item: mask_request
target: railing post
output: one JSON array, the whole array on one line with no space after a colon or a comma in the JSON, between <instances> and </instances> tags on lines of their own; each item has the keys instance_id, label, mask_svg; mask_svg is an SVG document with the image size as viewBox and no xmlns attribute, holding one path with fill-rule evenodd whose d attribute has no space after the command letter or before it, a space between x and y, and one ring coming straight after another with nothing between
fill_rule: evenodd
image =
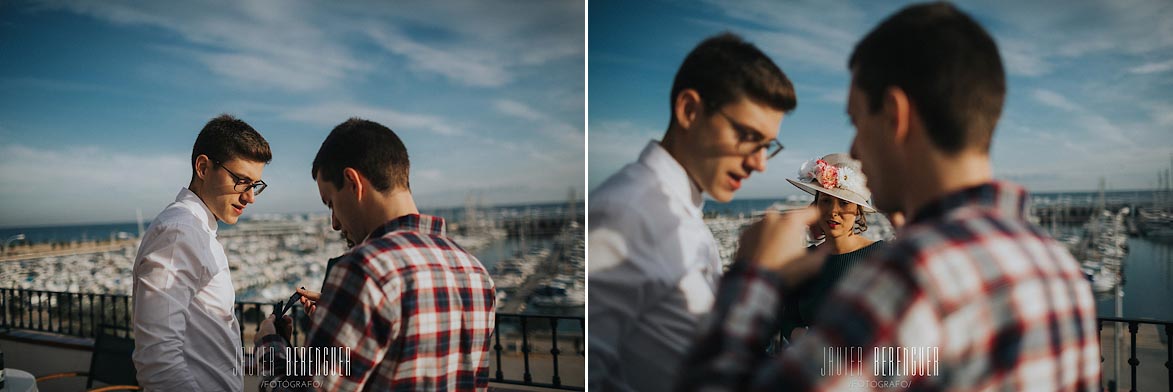
<instances>
[{"instance_id":1,"label":"railing post","mask_svg":"<svg viewBox=\"0 0 1173 392\"><path fill-rule=\"evenodd\" d=\"M42 292L38 290L39 291L35 291L36 295L37 303L36 309L37 317L37 330L41 331L45 331L44 326L43 309Z\"/></svg>"},{"instance_id":2,"label":"railing post","mask_svg":"<svg viewBox=\"0 0 1173 392\"><path fill-rule=\"evenodd\" d=\"M1168 391L1173 391L1173 323L1164 324L1165 328L1167 347L1167 360L1164 365L1167 369L1169 386L1168 387Z\"/></svg>"},{"instance_id":3,"label":"railing post","mask_svg":"<svg viewBox=\"0 0 1173 392\"><path fill-rule=\"evenodd\" d=\"M12 297L13 290L9 289L5 289L2 296L3 298L3 307L2 311L4 323L5 326L11 328L15 324L12 318L11 307L10 302Z\"/></svg>"},{"instance_id":4,"label":"railing post","mask_svg":"<svg viewBox=\"0 0 1173 392\"><path fill-rule=\"evenodd\" d=\"M84 297L82 293L76 293L77 301L76 300L77 308L77 316L78 316L76 321L77 325L77 332L75 336L81 336L84 325L84 321L85 319L83 301L82 303Z\"/></svg>"},{"instance_id":5,"label":"railing post","mask_svg":"<svg viewBox=\"0 0 1173 392\"><path fill-rule=\"evenodd\" d=\"M1129 321L1129 331L1131 336L1130 359L1128 360L1131 370L1131 386L1130 391L1135 392L1137 391L1137 368L1139 364L1139 361L1137 357L1137 350L1136 343L1139 323L1135 321Z\"/></svg>"},{"instance_id":6,"label":"railing post","mask_svg":"<svg viewBox=\"0 0 1173 392\"><path fill-rule=\"evenodd\" d=\"M61 293L55 292L50 292L51 301L50 302L50 310L51 308L50 316L54 316L57 320L57 327L55 331L57 333L62 333L63 330L62 321L61 303L60 298Z\"/></svg>"},{"instance_id":7,"label":"railing post","mask_svg":"<svg viewBox=\"0 0 1173 392\"><path fill-rule=\"evenodd\" d=\"M558 357L559 353L557 337L558 317L550 317L550 323L552 331L552 347L550 351L553 361L553 377L552 381L555 386L561 386L561 381L559 375Z\"/></svg>"},{"instance_id":8,"label":"railing post","mask_svg":"<svg viewBox=\"0 0 1173 392\"><path fill-rule=\"evenodd\" d=\"M96 323L95 322L97 316L97 312L95 310L96 306L95 305L95 301L94 294L90 293L86 295L90 301L90 312L89 310L90 318L90 335L94 335L96 337L94 331Z\"/></svg>"},{"instance_id":9,"label":"railing post","mask_svg":"<svg viewBox=\"0 0 1173 392\"><path fill-rule=\"evenodd\" d=\"M67 335L73 335L73 325L72 318L73 314L72 310L73 302L72 297L72 293L62 293L67 299L65 308L63 313L68 320L67 323Z\"/></svg>"},{"instance_id":10,"label":"railing post","mask_svg":"<svg viewBox=\"0 0 1173 392\"><path fill-rule=\"evenodd\" d=\"M99 333L97 329L103 325L107 324L106 315L106 294L99 294L100 303L99 314L99 318L100 322L93 331L93 336L92 337L96 338Z\"/></svg>"},{"instance_id":11,"label":"railing post","mask_svg":"<svg viewBox=\"0 0 1173 392\"><path fill-rule=\"evenodd\" d=\"M244 314L244 304L239 302L234 304L235 312L238 316L238 323L239 337L243 345L245 345L244 339L244 335L243 331L245 319Z\"/></svg>"},{"instance_id":12,"label":"railing post","mask_svg":"<svg viewBox=\"0 0 1173 392\"><path fill-rule=\"evenodd\" d=\"M34 306L32 306L33 296L33 291L29 291L25 293L25 297L27 297L27 301L21 303L26 310L27 312L27 329L34 329Z\"/></svg>"},{"instance_id":13,"label":"railing post","mask_svg":"<svg viewBox=\"0 0 1173 392\"><path fill-rule=\"evenodd\" d=\"M256 303L258 304L254 304L254 315L257 315L257 321L254 328L254 334L259 333L259 328L260 324L263 319L263 312L261 309L262 304Z\"/></svg>"},{"instance_id":14,"label":"railing post","mask_svg":"<svg viewBox=\"0 0 1173 392\"><path fill-rule=\"evenodd\" d=\"M7 298L7 289L0 288L0 326L9 327L7 313L7 307L8 303Z\"/></svg>"},{"instance_id":15,"label":"railing post","mask_svg":"<svg viewBox=\"0 0 1173 392\"><path fill-rule=\"evenodd\" d=\"M131 302L131 296L123 296L124 310L124 327L128 327L125 329L133 329L132 321ZM124 328L124 333L126 333Z\"/></svg>"},{"instance_id":16,"label":"railing post","mask_svg":"<svg viewBox=\"0 0 1173 392\"><path fill-rule=\"evenodd\" d=\"M502 366L502 349L501 340L500 315L496 315L494 318L495 327L494 332L496 343L494 347L497 357L497 362L496 381L504 381Z\"/></svg>"},{"instance_id":17,"label":"railing post","mask_svg":"<svg viewBox=\"0 0 1173 392\"><path fill-rule=\"evenodd\" d=\"M530 368L529 358L530 348L528 342L528 330L527 321L528 317L520 314L522 331L522 341L523 343L522 348L524 364L524 373L523 378L525 383L528 384L532 383L532 376Z\"/></svg>"},{"instance_id":18,"label":"railing post","mask_svg":"<svg viewBox=\"0 0 1173 392\"><path fill-rule=\"evenodd\" d=\"M62 292L54 292L52 294L53 300L50 299L49 306L53 306L53 310L57 315L57 333L61 333L66 329L60 324L65 322L65 315L62 315L63 311L61 304L61 297L66 294Z\"/></svg>"}]
</instances>

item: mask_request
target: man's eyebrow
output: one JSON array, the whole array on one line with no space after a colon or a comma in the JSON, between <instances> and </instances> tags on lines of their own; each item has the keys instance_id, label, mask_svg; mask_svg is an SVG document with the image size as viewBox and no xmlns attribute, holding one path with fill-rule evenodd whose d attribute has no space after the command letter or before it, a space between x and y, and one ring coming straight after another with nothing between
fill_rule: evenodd
<instances>
[{"instance_id":1,"label":"man's eyebrow","mask_svg":"<svg viewBox=\"0 0 1173 392\"><path fill-rule=\"evenodd\" d=\"M250 177L246 175L240 175L233 173L234 175L243 180L247 180L250 183L254 183L258 181L259 180L255 180Z\"/></svg>"},{"instance_id":2,"label":"man's eyebrow","mask_svg":"<svg viewBox=\"0 0 1173 392\"><path fill-rule=\"evenodd\" d=\"M770 139L766 137L766 133L761 131L750 125L744 124L739 122L729 121L734 125L741 128L746 130L753 134L759 139L763 141L768 142L777 139Z\"/></svg>"}]
</instances>

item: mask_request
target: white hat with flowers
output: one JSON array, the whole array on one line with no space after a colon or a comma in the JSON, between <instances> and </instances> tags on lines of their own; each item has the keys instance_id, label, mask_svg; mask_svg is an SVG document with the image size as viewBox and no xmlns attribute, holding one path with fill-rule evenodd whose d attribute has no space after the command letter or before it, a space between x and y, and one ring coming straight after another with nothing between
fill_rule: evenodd
<instances>
[{"instance_id":1,"label":"white hat with flowers","mask_svg":"<svg viewBox=\"0 0 1173 392\"><path fill-rule=\"evenodd\" d=\"M866 185L866 177L862 172L860 162L843 153L828 154L820 159L807 161L800 167L798 180L787 179L791 184L808 193L814 195L819 192L860 205L865 212L876 212L870 201L871 194Z\"/></svg>"}]
</instances>

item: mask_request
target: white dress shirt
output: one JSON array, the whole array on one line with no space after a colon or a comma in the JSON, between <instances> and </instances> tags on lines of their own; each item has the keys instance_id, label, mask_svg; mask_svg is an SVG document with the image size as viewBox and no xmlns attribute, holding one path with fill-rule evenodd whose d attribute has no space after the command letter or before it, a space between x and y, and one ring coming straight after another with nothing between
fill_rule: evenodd
<instances>
[{"instance_id":1,"label":"white dress shirt","mask_svg":"<svg viewBox=\"0 0 1173 392\"><path fill-rule=\"evenodd\" d=\"M228 264L223 248L216 238L217 224L214 215L193 192L183 187L175 200L156 217L143 237L134 264L134 320L135 350L133 356L139 384L147 390L174 392L185 391L243 391L240 331L233 310L235 297Z\"/></svg>"},{"instance_id":2,"label":"white dress shirt","mask_svg":"<svg viewBox=\"0 0 1173 392\"><path fill-rule=\"evenodd\" d=\"M589 384L591 390L667 390L672 386L681 362L694 341L700 319L709 312L715 299L715 289L721 270L716 241L702 219L703 195L679 163L655 140L645 147L637 161L626 166L590 193L589 218Z\"/></svg>"}]
</instances>

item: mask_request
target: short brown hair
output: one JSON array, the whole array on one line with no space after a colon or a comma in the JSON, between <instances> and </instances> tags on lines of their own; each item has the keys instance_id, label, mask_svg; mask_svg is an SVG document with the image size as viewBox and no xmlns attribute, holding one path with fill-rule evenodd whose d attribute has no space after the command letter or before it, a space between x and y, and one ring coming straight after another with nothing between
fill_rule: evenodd
<instances>
[{"instance_id":1,"label":"short brown hair","mask_svg":"<svg viewBox=\"0 0 1173 392\"><path fill-rule=\"evenodd\" d=\"M195 159L200 155L206 155L212 160L218 162L224 162L238 158L268 164L272 158L270 147L266 140L254 129L242 120L227 114L222 114L208 122L199 133L193 147L191 162L194 171Z\"/></svg>"},{"instance_id":2,"label":"short brown hair","mask_svg":"<svg viewBox=\"0 0 1173 392\"><path fill-rule=\"evenodd\" d=\"M792 83L778 66L754 45L731 33L725 32L704 40L687 55L675 76L670 98L670 108L674 109L676 97L683 89L695 89L701 97L707 111L711 111L744 97L785 112L793 110L797 104L796 94Z\"/></svg>"},{"instance_id":3,"label":"short brown hair","mask_svg":"<svg viewBox=\"0 0 1173 392\"><path fill-rule=\"evenodd\" d=\"M995 41L975 20L949 3L940 2L909 6L885 20L858 43L849 60L848 67L854 70L854 84L867 95L869 110L874 113L881 107L885 89L894 86L902 88L917 108L926 126L931 141L939 148L952 154L971 147L988 153L996 124L1001 114L1006 88L1003 64Z\"/></svg>"},{"instance_id":4,"label":"short brown hair","mask_svg":"<svg viewBox=\"0 0 1173 392\"><path fill-rule=\"evenodd\" d=\"M406 147L397 135L390 129L376 122L358 118L352 118L335 127L323 142L312 163L311 176L316 180L320 174L324 180L339 188L343 186L343 170L348 167L352 168L366 176L376 190L382 192L399 187L410 191L409 176L410 164Z\"/></svg>"}]
</instances>

